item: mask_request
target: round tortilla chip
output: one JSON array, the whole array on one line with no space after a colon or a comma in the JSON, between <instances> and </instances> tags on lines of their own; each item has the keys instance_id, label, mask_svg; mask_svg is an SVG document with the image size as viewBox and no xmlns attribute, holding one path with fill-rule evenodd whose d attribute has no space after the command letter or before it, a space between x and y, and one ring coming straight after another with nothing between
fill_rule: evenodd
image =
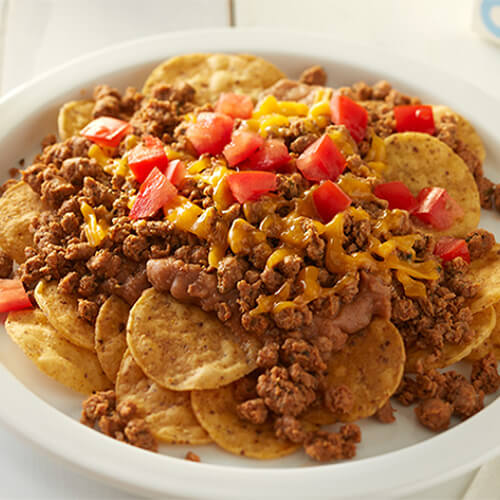
<instances>
[{"instance_id":1,"label":"round tortilla chip","mask_svg":"<svg viewBox=\"0 0 500 500\"><path fill-rule=\"evenodd\" d=\"M255 99L261 91L285 76L282 72L271 63L259 57L245 54L230 55L217 53L213 54L196 53L173 57L162 63L155 68L145 82L143 89L145 95L151 94L154 86L161 83L173 85L188 83L196 90L195 103L200 104L215 102L222 92L235 92L249 95Z\"/></svg>"},{"instance_id":2,"label":"round tortilla chip","mask_svg":"<svg viewBox=\"0 0 500 500\"><path fill-rule=\"evenodd\" d=\"M479 290L475 297L469 300L469 306L474 314L475 313L496 304L500 301L500 244L496 244L486 256L472 261L468 269L467 275L473 282L479 284Z\"/></svg>"},{"instance_id":3,"label":"round tortilla chip","mask_svg":"<svg viewBox=\"0 0 500 500\"><path fill-rule=\"evenodd\" d=\"M116 381L116 393L118 402L127 401L134 403L151 431L158 440L169 443L184 444L204 444L212 441L204 429L199 424L193 412L189 392L172 391L161 387L145 375L135 361L129 351L125 352Z\"/></svg>"},{"instance_id":4,"label":"round tortilla chip","mask_svg":"<svg viewBox=\"0 0 500 500\"><path fill-rule=\"evenodd\" d=\"M468 121L459 114L447 107L442 105L433 105L432 107L434 119L436 123L442 122L444 116L451 115L456 122L457 130L457 138L462 141L477 158L483 163L486 155L484 146L482 140L469 121Z\"/></svg>"},{"instance_id":5,"label":"round tortilla chip","mask_svg":"<svg viewBox=\"0 0 500 500\"><path fill-rule=\"evenodd\" d=\"M123 300L116 296L110 296L101 307L96 319L95 332L95 349L99 360L104 371L110 380L115 381L122 359L127 348L126 337L126 329L130 308Z\"/></svg>"},{"instance_id":6,"label":"round tortilla chip","mask_svg":"<svg viewBox=\"0 0 500 500\"><path fill-rule=\"evenodd\" d=\"M56 331L48 321L42 311L36 309L34 310L12 312L8 315L5 325L6 330L12 339L35 364L45 374L71 389L84 394L89 394L95 391L107 390L112 387L112 383L103 372L96 355L69 342Z\"/></svg>"},{"instance_id":7,"label":"round tortilla chip","mask_svg":"<svg viewBox=\"0 0 500 500\"><path fill-rule=\"evenodd\" d=\"M405 360L405 351L402 338L398 330L388 321L378 318L374 318L368 327L356 334L349 337L347 344L341 351L333 354L328 363L328 372L326 380L326 387L347 386L353 394L354 404L348 412L340 412L334 415L339 421L350 422L374 415L379 408L383 406L398 387L404 372Z\"/></svg>"},{"instance_id":8,"label":"round tortilla chip","mask_svg":"<svg viewBox=\"0 0 500 500\"><path fill-rule=\"evenodd\" d=\"M257 425L240 419L236 411L237 403L234 393L234 384L217 389L201 391L192 391L191 396L192 406L195 414L199 421L218 446L236 455L259 459L272 459L281 457L291 454L299 448L297 444L276 438L272 422Z\"/></svg>"},{"instance_id":9,"label":"round tortilla chip","mask_svg":"<svg viewBox=\"0 0 500 500\"><path fill-rule=\"evenodd\" d=\"M91 100L80 100L76 101L70 101L66 103L60 108L57 121L58 129L58 134L61 141L78 134L92 119L92 114L95 102Z\"/></svg>"},{"instance_id":10,"label":"round tortilla chip","mask_svg":"<svg viewBox=\"0 0 500 500\"><path fill-rule=\"evenodd\" d=\"M29 227L34 217L40 215L45 208L38 194L34 192L28 184L21 180L7 189L0 199L0 246L7 255L20 264L25 261L24 249L29 246L33 246L33 236L29 229Z\"/></svg>"},{"instance_id":11,"label":"round tortilla chip","mask_svg":"<svg viewBox=\"0 0 500 500\"><path fill-rule=\"evenodd\" d=\"M60 292L57 287L57 282L53 281L48 283L42 280L38 284L35 289L34 294L37 303L46 316L48 320L57 331L61 335L69 341L74 344L89 350L94 351L95 339L94 327L78 316L78 305L76 297Z\"/></svg>"},{"instance_id":12,"label":"round tortilla chip","mask_svg":"<svg viewBox=\"0 0 500 500\"><path fill-rule=\"evenodd\" d=\"M466 359L469 361L476 361L481 359L487 355L492 353L495 358L500 362L500 303L496 303L493 307L495 311L496 323L490 335L485 339L481 345L480 345L469 354Z\"/></svg>"},{"instance_id":13,"label":"round tortilla chip","mask_svg":"<svg viewBox=\"0 0 500 500\"><path fill-rule=\"evenodd\" d=\"M130 312L127 330L127 344L134 358L146 375L162 386L176 391L211 389L220 387L240 378L255 369L259 342L248 333L241 339L214 316L202 311L199 307L178 302L169 295L150 289L145 291Z\"/></svg>"},{"instance_id":14,"label":"round tortilla chip","mask_svg":"<svg viewBox=\"0 0 500 500\"><path fill-rule=\"evenodd\" d=\"M420 362L424 369L444 368L453 364L467 357L470 353L484 342L490 335L496 323L496 315L493 307L490 307L474 314L471 326L475 333L471 340L466 343L452 344L448 343L444 345L441 356L435 357L431 349L411 349L407 350L407 359L405 371L410 373L419 371L417 369Z\"/></svg>"},{"instance_id":15,"label":"round tortilla chip","mask_svg":"<svg viewBox=\"0 0 500 500\"><path fill-rule=\"evenodd\" d=\"M441 187L446 189L449 194L460 206L463 210L464 216L453 223L452 227L446 230L438 231L427 225L422 225L422 230L437 235L463 236L477 227L480 216L480 203L478 190L472 174L461 158L457 155L444 143L438 139L427 134L412 132L392 134L385 139L387 168L384 172L384 178L388 181L403 181L415 197L423 187Z\"/></svg>"}]
</instances>

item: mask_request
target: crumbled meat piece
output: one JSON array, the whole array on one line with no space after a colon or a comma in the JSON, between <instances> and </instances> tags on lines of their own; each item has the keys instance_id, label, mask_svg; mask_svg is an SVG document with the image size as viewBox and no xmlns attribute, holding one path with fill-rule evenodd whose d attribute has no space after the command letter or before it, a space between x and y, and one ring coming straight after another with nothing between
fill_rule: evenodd
<instances>
[{"instance_id":1,"label":"crumbled meat piece","mask_svg":"<svg viewBox=\"0 0 500 500\"><path fill-rule=\"evenodd\" d=\"M236 409L238 415L242 420L246 420L254 424L263 424L267 420L268 414L268 410L262 398L257 398L255 399L248 400L238 405Z\"/></svg>"},{"instance_id":2,"label":"crumbled meat piece","mask_svg":"<svg viewBox=\"0 0 500 500\"><path fill-rule=\"evenodd\" d=\"M490 394L494 393L500 389L500 377L497 367L498 363L494 355L491 353L481 359L473 363L471 375L471 381L474 387L478 391L482 391L486 394Z\"/></svg>"},{"instance_id":3,"label":"crumbled meat piece","mask_svg":"<svg viewBox=\"0 0 500 500\"><path fill-rule=\"evenodd\" d=\"M351 390L345 385L329 387L325 393L325 405L327 409L331 412L335 414L343 414L347 413L352 409L354 402L354 398Z\"/></svg>"},{"instance_id":4,"label":"crumbled meat piece","mask_svg":"<svg viewBox=\"0 0 500 500\"><path fill-rule=\"evenodd\" d=\"M88 243L84 242L85 243L70 243L67 247L65 254L65 259L72 261L79 260L87 260L93 255L95 251L95 247L94 247Z\"/></svg>"},{"instance_id":5,"label":"crumbled meat piece","mask_svg":"<svg viewBox=\"0 0 500 500\"><path fill-rule=\"evenodd\" d=\"M318 136L314 134L306 134L298 137L290 143L290 149L293 153L300 154L304 152L307 148L309 146L318 139Z\"/></svg>"},{"instance_id":6,"label":"crumbled meat piece","mask_svg":"<svg viewBox=\"0 0 500 500\"><path fill-rule=\"evenodd\" d=\"M272 316L277 326L282 329L287 330L297 330L306 325L310 325L312 321L312 313L307 305L292 305L273 313Z\"/></svg>"},{"instance_id":7,"label":"crumbled meat piece","mask_svg":"<svg viewBox=\"0 0 500 500\"><path fill-rule=\"evenodd\" d=\"M7 255L6 253L1 250L0 251L0 278L9 278L11 275L13 271L13 262L12 258Z\"/></svg>"},{"instance_id":8,"label":"crumbled meat piece","mask_svg":"<svg viewBox=\"0 0 500 500\"><path fill-rule=\"evenodd\" d=\"M79 285L80 278L78 272L70 272L59 281L58 286L59 291L66 294L70 294L75 292Z\"/></svg>"},{"instance_id":9,"label":"crumbled meat piece","mask_svg":"<svg viewBox=\"0 0 500 500\"><path fill-rule=\"evenodd\" d=\"M228 256L222 259L219 263L217 270L218 289L220 293L225 293L233 289L239 281L243 279L244 274L248 267L245 261L236 257Z\"/></svg>"},{"instance_id":10,"label":"crumbled meat piece","mask_svg":"<svg viewBox=\"0 0 500 500\"><path fill-rule=\"evenodd\" d=\"M333 432L319 431L313 434L310 438L306 440L304 447L306 453L312 458L318 461L324 461L339 460L353 458L356 454L356 444L360 442L361 438L361 433L359 427L355 424L347 424L341 427L340 432Z\"/></svg>"},{"instance_id":11,"label":"crumbled meat piece","mask_svg":"<svg viewBox=\"0 0 500 500\"><path fill-rule=\"evenodd\" d=\"M281 439L288 440L294 443L302 443L307 438L307 434L303 428L301 422L294 417L286 415L288 416L277 417L274 423L274 427L277 439Z\"/></svg>"},{"instance_id":12,"label":"crumbled meat piece","mask_svg":"<svg viewBox=\"0 0 500 500\"><path fill-rule=\"evenodd\" d=\"M196 462L201 462L201 460L199 456L195 453L191 451L188 451L185 456L185 459L189 461Z\"/></svg>"},{"instance_id":13,"label":"crumbled meat piece","mask_svg":"<svg viewBox=\"0 0 500 500\"><path fill-rule=\"evenodd\" d=\"M268 342L259 350L257 360L257 366L260 368L271 368L277 364L279 359L279 344L275 342Z\"/></svg>"},{"instance_id":14,"label":"crumbled meat piece","mask_svg":"<svg viewBox=\"0 0 500 500\"><path fill-rule=\"evenodd\" d=\"M495 244L495 238L493 234L483 229L478 229L471 232L465 237L470 254L471 260L481 259L484 256L492 249Z\"/></svg>"},{"instance_id":15,"label":"crumbled meat piece","mask_svg":"<svg viewBox=\"0 0 500 500\"><path fill-rule=\"evenodd\" d=\"M291 364L297 363L305 369L312 372L320 372L325 371L326 367L317 348L304 340L299 340L291 338L287 338L281 347L281 357L284 362Z\"/></svg>"},{"instance_id":16,"label":"crumbled meat piece","mask_svg":"<svg viewBox=\"0 0 500 500\"><path fill-rule=\"evenodd\" d=\"M320 65L315 65L303 71L299 79L300 82L309 85L314 85L325 86L327 79L327 75L324 69Z\"/></svg>"},{"instance_id":17,"label":"crumbled meat piece","mask_svg":"<svg viewBox=\"0 0 500 500\"><path fill-rule=\"evenodd\" d=\"M94 324L99 310L98 304L89 300L83 299L78 299L78 315L83 319L92 324Z\"/></svg>"},{"instance_id":18,"label":"crumbled meat piece","mask_svg":"<svg viewBox=\"0 0 500 500\"><path fill-rule=\"evenodd\" d=\"M54 177L43 182L41 186L41 199L50 206L57 209L62 203L66 199L75 192L74 186L61 177L54 176Z\"/></svg>"},{"instance_id":19,"label":"crumbled meat piece","mask_svg":"<svg viewBox=\"0 0 500 500\"><path fill-rule=\"evenodd\" d=\"M445 430L449 427L451 416L453 412L453 407L449 403L438 398L432 398L422 401L415 409L415 413L420 423L432 431L437 432Z\"/></svg>"},{"instance_id":20,"label":"crumbled meat piece","mask_svg":"<svg viewBox=\"0 0 500 500\"><path fill-rule=\"evenodd\" d=\"M389 399L382 407L378 409L374 416L379 422L384 423L392 423L396 420L394 416L395 411L391 404Z\"/></svg>"},{"instance_id":21,"label":"crumbled meat piece","mask_svg":"<svg viewBox=\"0 0 500 500\"><path fill-rule=\"evenodd\" d=\"M283 197L288 200L302 196L305 191L308 187L308 182L302 175L298 173L292 174L277 174L277 182L278 184L277 193Z\"/></svg>"}]
</instances>

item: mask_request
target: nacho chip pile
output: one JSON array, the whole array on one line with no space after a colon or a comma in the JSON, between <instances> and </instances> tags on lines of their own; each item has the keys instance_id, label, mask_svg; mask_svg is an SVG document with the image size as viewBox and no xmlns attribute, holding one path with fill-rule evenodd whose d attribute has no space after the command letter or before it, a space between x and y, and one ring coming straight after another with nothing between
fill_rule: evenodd
<instances>
[{"instance_id":1,"label":"nacho chip pile","mask_svg":"<svg viewBox=\"0 0 500 500\"><path fill-rule=\"evenodd\" d=\"M252 55L192 54L171 58L153 69L140 94L132 90L126 99L104 84L97 93L103 100L70 101L60 108L57 127L66 149L46 149L20 181L9 186L0 199L0 248L21 267L18 273L36 305L32 310L9 312L5 327L11 338L44 374L73 390L92 396L86 403L86 418L101 423L101 431L132 444L157 440L162 443L200 445L213 442L230 453L256 459L275 459L295 452L302 446L317 461L353 458L360 436L355 421L374 416L389 423L390 398L407 390L410 376L439 378L439 370L464 360L500 359L500 248L477 230L484 193L480 190L485 149L469 121L443 105L428 107L434 131L395 130L396 101L409 106L417 102L393 90L386 82L333 89L325 86L323 69L314 67L304 73L302 82L290 80L270 62ZM394 182L404 189L405 202L415 203L428 187L444 189L457 215L443 230L422 221L415 210L374 194L377 187ZM361 137L332 105L344 102L366 120ZM199 145L218 133L222 142L227 123L231 135L217 152ZM123 133L121 139L99 137L103 126L114 126L119 118ZM442 399L438 404L464 418L473 415ZM140 200L157 186L168 201ZM228 110L236 102L249 107L244 116L230 116ZM314 153L333 150L334 161L321 163ZM195 124L209 127L212 119L218 125L204 133L193 134ZM234 126L251 153L243 157ZM470 253L473 243L484 236L483 248ZM61 200L42 186L52 181ZM92 129L93 119L103 119L100 130ZM106 422L115 422L115 429L105 432ZM48 175L43 164L58 171ZM58 247L59 236L67 247Z\"/></svg>"}]
</instances>

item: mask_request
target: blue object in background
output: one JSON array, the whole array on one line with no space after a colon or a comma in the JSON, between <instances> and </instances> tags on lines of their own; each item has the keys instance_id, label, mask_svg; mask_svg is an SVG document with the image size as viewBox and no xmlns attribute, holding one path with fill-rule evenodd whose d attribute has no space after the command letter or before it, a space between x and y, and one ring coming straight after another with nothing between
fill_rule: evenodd
<instances>
[{"instance_id":1,"label":"blue object in background","mask_svg":"<svg viewBox=\"0 0 500 500\"><path fill-rule=\"evenodd\" d=\"M493 18L493 8L496 7L500 10L500 0L482 0L480 8L481 18L484 25L493 35L500 38L500 25L496 24Z\"/></svg>"}]
</instances>

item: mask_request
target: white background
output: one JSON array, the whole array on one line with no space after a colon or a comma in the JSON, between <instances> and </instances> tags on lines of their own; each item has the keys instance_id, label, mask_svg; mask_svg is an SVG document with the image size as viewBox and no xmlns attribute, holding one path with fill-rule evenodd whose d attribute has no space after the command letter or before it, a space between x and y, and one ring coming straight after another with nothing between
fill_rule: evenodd
<instances>
[{"instance_id":1,"label":"white background","mask_svg":"<svg viewBox=\"0 0 500 500\"><path fill-rule=\"evenodd\" d=\"M473 0L234 0L232 16L229 0L0 0L0 94L61 63L87 52L128 39L173 30L228 26L232 23L237 26L289 27L303 30L327 32L334 37L364 45L387 49L406 57L409 65L415 60L423 61L475 85L496 98L500 95L500 46L480 39L471 29ZM89 479L32 447L0 425L0 499L60 498L91 499L123 499L136 497ZM474 474L470 473L408 499L457 499L462 497Z\"/></svg>"}]
</instances>

